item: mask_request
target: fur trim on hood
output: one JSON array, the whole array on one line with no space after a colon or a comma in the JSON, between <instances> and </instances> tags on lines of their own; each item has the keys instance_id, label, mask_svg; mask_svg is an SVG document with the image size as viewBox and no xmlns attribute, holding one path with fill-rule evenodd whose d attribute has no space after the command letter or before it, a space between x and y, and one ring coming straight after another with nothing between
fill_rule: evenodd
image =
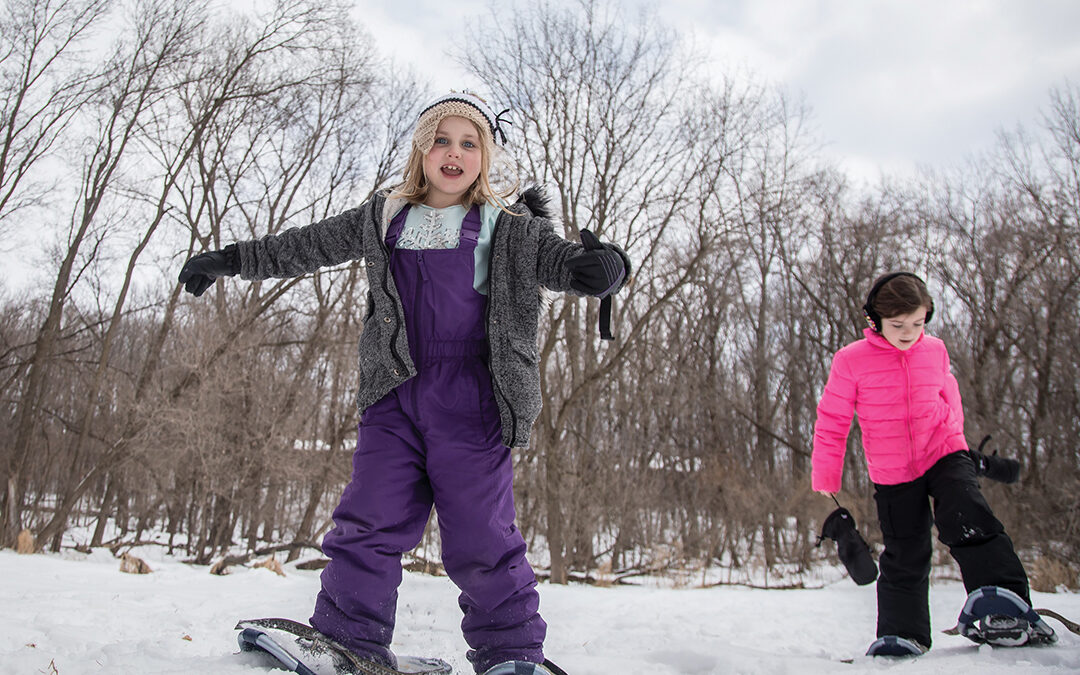
<instances>
[{"instance_id":1,"label":"fur trim on hood","mask_svg":"<svg viewBox=\"0 0 1080 675\"><path fill-rule=\"evenodd\" d=\"M550 199L544 186L540 185L533 185L524 190L519 196L518 203L524 204L534 216L550 219L554 216L550 205Z\"/></svg>"}]
</instances>

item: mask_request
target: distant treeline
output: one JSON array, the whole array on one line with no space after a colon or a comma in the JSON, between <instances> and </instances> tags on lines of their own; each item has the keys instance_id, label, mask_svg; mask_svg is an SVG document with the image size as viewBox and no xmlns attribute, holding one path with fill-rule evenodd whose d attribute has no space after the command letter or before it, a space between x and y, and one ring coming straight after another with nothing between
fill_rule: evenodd
<instances>
[{"instance_id":1,"label":"distant treeline","mask_svg":"<svg viewBox=\"0 0 1080 675\"><path fill-rule=\"evenodd\" d=\"M809 490L809 458L816 405L834 350L861 336L860 308L871 280L887 270L908 269L925 276L938 304L930 331L948 342L964 399L968 439L1022 461L1021 483L986 487L992 503L1024 553L1066 568L1080 558L1080 232L1080 88L1067 82L1048 94L1040 127L1002 135L994 151L962 167L856 188L822 157L805 108L751 76L718 74L654 17L623 16L616 2L587 1L570 8L500 2L474 27L486 49L465 51L458 62L513 121L505 177L545 185L568 239L584 228L625 245L635 264L632 282L615 301L615 342L598 340L595 302L551 295L537 346L546 401L530 447L516 455L519 527L551 555L548 573L557 582L600 568L620 570L696 565L809 566L815 535L832 503ZM390 66L342 3L281 1L259 14L234 14L191 0L9 0L0 31L0 237L35 232L25 257L46 262L32 291L4 291L0 335L0 545L11 546L25 527L54 550L73 523L99 525L90 544L102 546L106 522L115 519L126 539L165 529L188 556L205 563L239 545L319 541L348 476L356 429L356 342L366 310L366 274L360 262L297 279L250 283L228 278L196 300L174 281L182 261L195 252L301 225L347 209L399 178L415 113L431 90ZM874 540L877 528L856 430L852 436L842 499Z\"/></svg>"}]
</instances>

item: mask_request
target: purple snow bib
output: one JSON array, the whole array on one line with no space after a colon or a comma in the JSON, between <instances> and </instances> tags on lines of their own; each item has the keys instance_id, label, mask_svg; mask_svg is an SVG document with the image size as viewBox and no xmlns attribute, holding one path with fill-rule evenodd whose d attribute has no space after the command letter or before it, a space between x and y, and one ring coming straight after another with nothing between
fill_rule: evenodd
<instances>
[{"instance_id":1,"label":"purple snow bib","mask_svg":"<svg viewBox=\"0 0 1080 675\"><path fill-rule=\"evenodd\" d=\"M479 673L496 664L513 660L542 661L546 624L539 615L535 576L526 558L526 545L515 525L511 450L501 443L501 425L487 363L488 351L485 323L487 297L474 290L474 256L480 228L479 207L471 208L462 223L458 248L417 250L397 248L407 209L394 216L385 239L391 251L390 268L403 303L409 350L418 373L363 411L351 479L334 513L335 527L324 537L323 550L331 560L322 575L322 587L311 621L314 627L357 652L389 663L399 585L401 581L401 554L418 545L433 504L437 510L445 570L461 591L462 631L471 649L467 656Z\"/></svg>"},{"instance_id":2,"label":"purple snow bib","mask_svg":"<svg viewBox=\"0 0 1080 675\"><path fill-rule=\"evenodd\" d=\"M485 323L486 298L474 289L474 257L480 229L480 207L473 206L462 221L458 247L453 249L403 249L396 246L404 225L409 207L404 208L391 221L385 240L391 251L390 267L403 304L411 358L419 369L431 358L485 355L487 350Z\"/></svg>"}]
</instances>

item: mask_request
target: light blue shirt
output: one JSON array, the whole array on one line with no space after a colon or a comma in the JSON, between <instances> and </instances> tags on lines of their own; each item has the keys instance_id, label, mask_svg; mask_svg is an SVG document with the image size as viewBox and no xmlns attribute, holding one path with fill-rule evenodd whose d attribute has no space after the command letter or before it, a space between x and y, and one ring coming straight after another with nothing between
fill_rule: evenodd
<instances>
[{"instance_id":1,"label":"light blue shirt","mask_svg":"<svg viewBox=\"0 0 1080 675\"><path fill-rule=\"evenodd\" d=\"M405 249L418 250L458 248L459 244L461 227L467 212L463 205L458 205L442 208L434 208L423 205L415 205L409 209L396 246ZM480 231L474 254L474 287L480 294L487 295L488 287L488 263L494 226L499 212L499 208L486 202L480 208Z\"/></svg>"}]
</instances>

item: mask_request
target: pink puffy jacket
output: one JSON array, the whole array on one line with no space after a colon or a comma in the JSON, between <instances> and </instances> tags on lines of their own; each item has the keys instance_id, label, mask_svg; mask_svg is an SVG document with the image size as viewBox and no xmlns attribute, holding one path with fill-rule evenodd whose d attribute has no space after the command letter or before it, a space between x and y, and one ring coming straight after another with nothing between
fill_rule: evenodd
<instances>
[{"instance_id":1,"label":"pink puffy jacket","mask_svg":"<svg viewBox=\"0 0 1080 675\"><path fill-rule=\"evenodd\" d=\"M865 338L845 346L835 354L829 377L817 409L812 460L812 488L819 491L838 492L841 486L845 450L853 414L857 412L870 479L875 483L889 485L907 482L918 478L947 453L968 449L963 433L963 410L957 382L951 372L947 349L940 339L925 334L907 351L897 349L875 331L865 329Z\"/></svg>"}]
</instances>

